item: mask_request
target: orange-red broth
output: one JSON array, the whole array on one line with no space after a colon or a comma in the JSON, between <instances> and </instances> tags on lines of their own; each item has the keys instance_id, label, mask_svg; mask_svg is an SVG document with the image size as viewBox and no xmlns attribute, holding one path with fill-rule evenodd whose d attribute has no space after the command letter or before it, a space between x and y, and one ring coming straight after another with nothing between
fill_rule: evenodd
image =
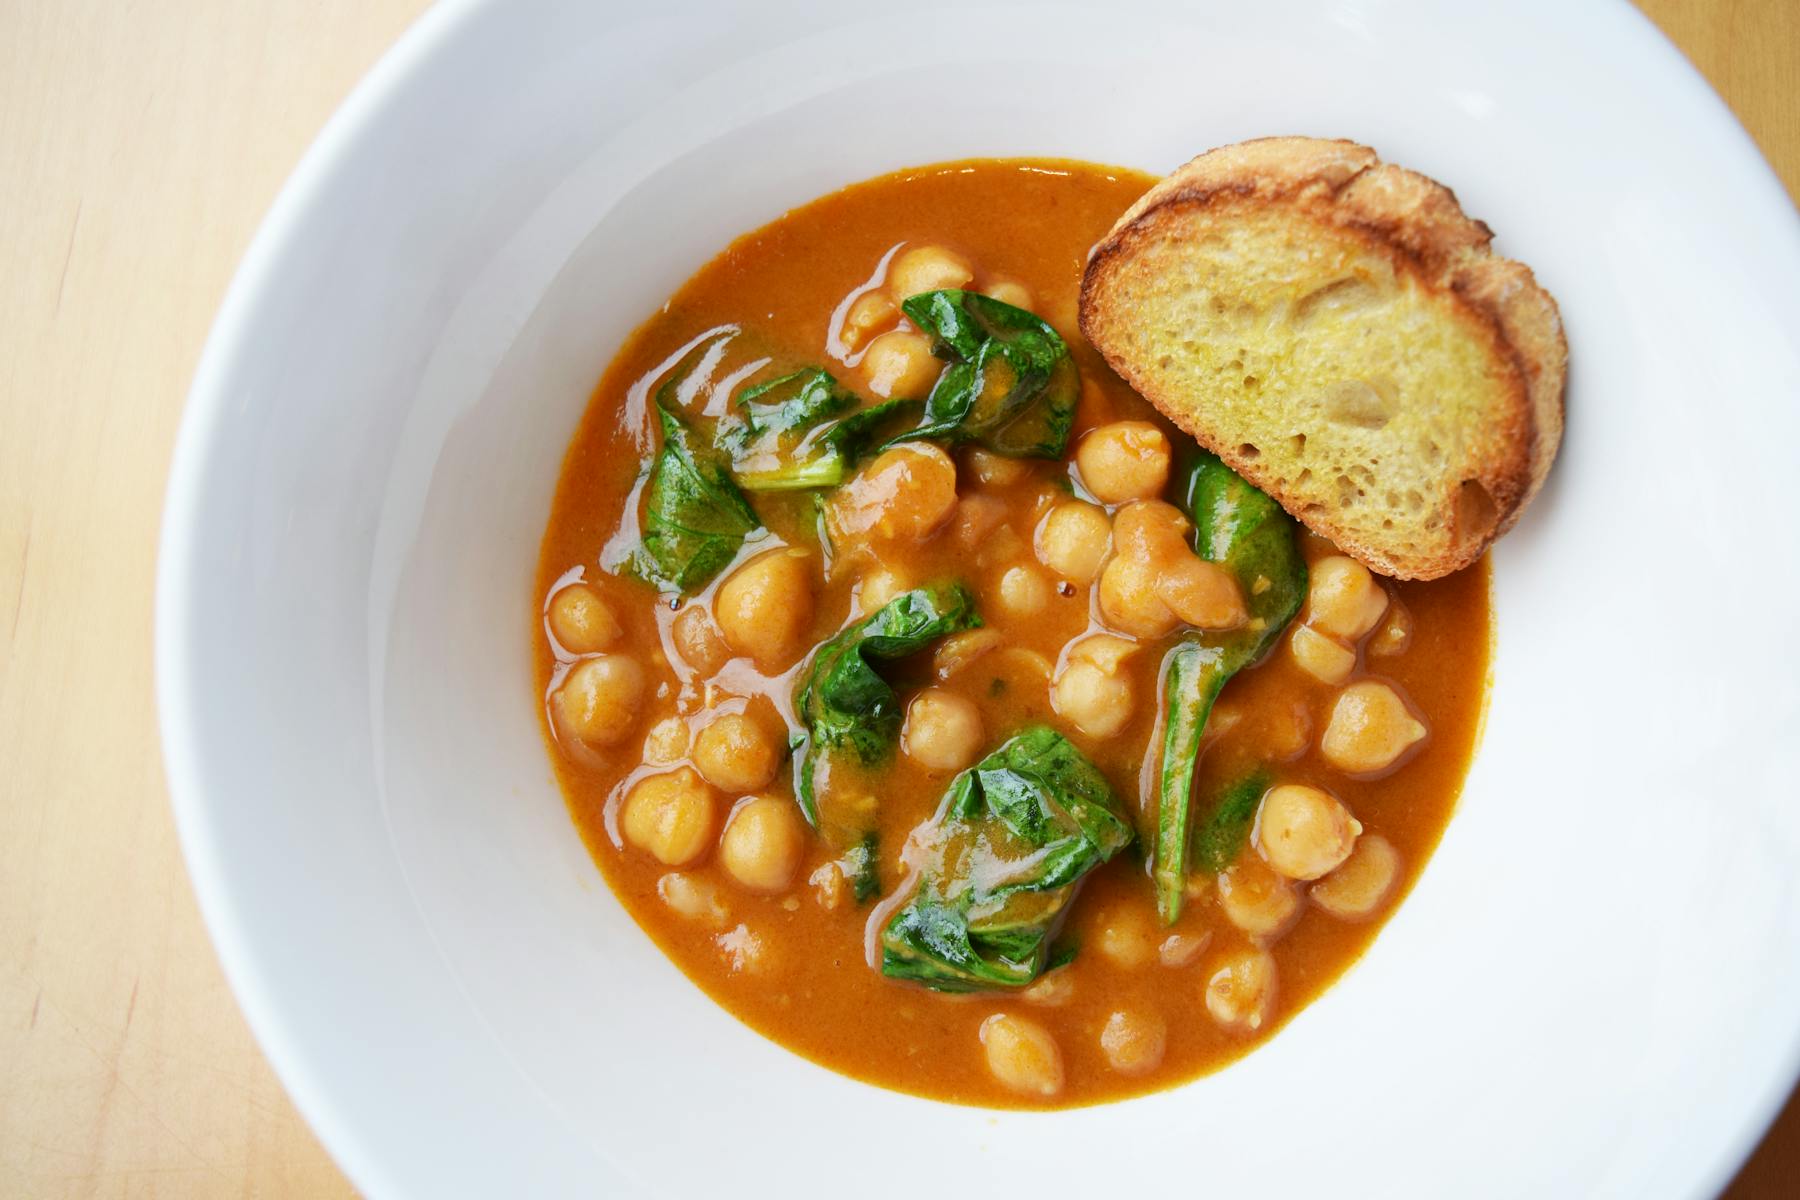
<instances>
[{"instance_id":1,"label":"orange-red broth","mask_svg":"<svg viewBox=\"0 0 1800 1200\"><path fill-rule=\"evenodd\" d=\"M1255 939L1233 923L1212 880L1197 880L1178 925L1161 930L1140 854L1126 852L1088 878L1067 923L1079 955L1026 995L943 996L884 978L865 962L870 905L857 905L830 864L842 853L808 834L790 882L766 892L743 887L723 865L715 841L739 794L712 788L697 861L675 870L623 838L619 805L634 782L696 756L695 738L721 714L742 713L784 743L796 670L807 648L835 634L856 612L855 590L955 577L968 581L1001 644L941 682L930 652L897 664L890 674L904 700L936 681L979 711L982 753L1025 724L1051 723L1093 758L1144 831L1154 814L1139 798L1164 638L1152 639L1120 668L1132 696L1130 720L1114 735L1091 737L1054 711L1045 676L1069 643L1101 625L1092 587L1059 578L1040 561L1033 533L1073 472L1069 462L995 462L964 451L956 456L956 509L931 537L893 540L822 573L816 551L805 562L814 601L797 649L763 665L719 647L716 621L698 641L677 637L677 621L707 618L720 581L677 610L642 584L608 575L597 564L636 534L639 468L653 448L644 400L682 350L707 329L743 327L690 405L717 416L746 364L772 356L762 375L817 363L869 395L869 368L846 365L886 326L853 327L877 302L892 248L943 247L970 264L974 287L1026 302L1067 338L1084 382L1070 459L1087 431L1121 419L1149 421L1180 437L1106 368L1076 329L1077 287L1086 252L1152 177L1066 161L979 160L908 171L842 189L741 238L693 277L628 341L599 384L567 455L542 548L536 587L547 617L534 639L551 756L575 822L606 878L637 921L701 988L751 1026L803 1055L863 1080L946 1100L1009 1106L1081 1105L1167 1086L1223 1066L1270 1036L1352 964L1413 881L1445 829L1472 753L1486 682L1490 622L1487 563L1431 584L1377 581L1393 602L1357 648L1352 682L1373 676L1392 683L1430 733L1397 766L1364 778L1336 769L1319 748L1339 690L1299 667L1289 641L1226 687L1214 717L1196 794L1204 796L1258 762L1274 762L1277 780L1327 788L1398 860L1391 885L1367 919L1340 919L1291 884L1296 912L1286 930ZM618 627L606 653L631 657L643 672L642 698L598 747L571 735L555 695L575 656L549 637L556 596L583 580ZM896 887L907 834L933 814L953 770L928 770L903 751L864 788L832 788L843 804L876 796L883 889ZM1254 1030L1224 1026L1206 1003L1209 979L1261 943L1272 957L1275 983L1265 1017ZM1027 1018L1056 1045L1061 1077L1001 1078L984 1045L982 1023L997 1013ZM755 497L761 519L784 543L812 547L810 499ZM1040 612L1016 614L1003 599L1001 578L1022 566L1049 585ZM1254 889L1275 879L1251 848L1240 860ZM785 764L758 793L792 797ZM1335 551L1309 536L1302 549L1314 564ZM852 821L825 801L824 825ZM900 578L868 583L884 567Z\"/></svg>"}]
</instances>

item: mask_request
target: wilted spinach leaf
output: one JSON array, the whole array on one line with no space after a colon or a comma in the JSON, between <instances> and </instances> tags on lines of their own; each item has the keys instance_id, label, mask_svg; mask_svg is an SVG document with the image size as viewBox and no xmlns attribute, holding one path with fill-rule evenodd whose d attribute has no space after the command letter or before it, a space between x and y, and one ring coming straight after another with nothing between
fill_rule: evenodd
<instances>
[{"instance_id":1,"label":"wilted spinach leaf","mask_svg":"<svg viewBox=\"0 0 1800 1200\"><path fill-rule=\"evenodd\" d=\"M858 399L821 368L806 368L745 390L736 400L737 411L721 422L716 444L732 457L732 473L740 485L754 492L834 487L846 478L861 455L894 430L904 425L918 409L917 402L897 399L855 412Z\"/></svg>"},{"instance_id":2,"label":"wilted spinach leaf","mask_svg":"<svg viewBox=\"0 0 1800 1200\"><path fill-rule=\"evenodd\" d=\"M1266 769L1259 768L1229 785L1216 797L1209 818L1194 831L1193 862L1197 869L1215 874L1228 868L1236 859L1246 844L1262 797L1270 787L1271 779Z\"/></svg>"},{"instance_id":3,"label":"wilted spinach leaf","mask_svg":"<svg viewBox=\"0 0 1800 1200\"><path fill-rule=\"evenodd\" d=\"M898 595L877 611L849 626L818 648L795 694L795 708L807 734L797 753L796 795L809 824L819 825L814 783L819 758L844 752L864 767L882 761L895 745L903 714L897 693L876 670L871 660L892 659L920 651L936 638L981 625L971 593L959 582L919 588Z\"/></svg>"},{"instance_id":4,"label":"wilted spinach leaf","mask_svg":"<svg viewBox=\"0 0 1800 1200\"><path fill-rule=\"evenodd\" d=\"M655 404L663 435L663 445L653 465L647 492L641 544L631 563L636 573L666 590L692 593L732 562L749 534L761 526L757 515L730 476L723 460L666 404L660 391Z\"/></svg>"},{"instance_id":5,"label":"wilted spinach leaf","mask_svg":"<svg viewBox=\"0 0 1800 1200\"><path fill-rule=\"evenodd\" d=\"M927 833L913 835L926 860L918 865L913 892L882 928L881 969L886 976L915 981L937 990L960 991L1027 985L1045 969L1053 936L1084 875L1128 845L1134 836L1103 776L1069 740L1041 725L1019 733L952 782Z\"/></svg>"},{"instance_id":6,"label":"wilted spinach leaf","mask_svg":"<svg viewBox=\"0 0 1800 1200\"><path fill-rule=\"evenodd\" d=\"M974 292L941 289L908 297L901 306L907 317L934 338L934 353L951 360L927 398L923 423L892 440L974 441L998 453L1018 457L1059 458L1065 450L1079 394L1079 377L1064 341L1051 325L1032 313Z\"/></svg>"},{"instance_id":7,"label":"wilted spinach leaf","mask_svg":"<svg viewBox=\"0 0 1800 1200\"><path fill-rule=\"evenodd\" d=\"M1179 502L1195 524L1195 547L1200 556L1229 568L1241 586L1250 617L1248 624L1229 631L1191 633L1169 650L1164 662L1163 737L1158 786L1158 828L1150 866L1162 919L1173 924L1183 904L1192 817L1192 792L1203 730L1216 696L1233 674L1260 659L1275 642L1301 606L1307 587L1307 570L1296 543L1294 522L1276 503L1208 453L1196 451L1179 474Z\"/></svg>"}]
</instances>

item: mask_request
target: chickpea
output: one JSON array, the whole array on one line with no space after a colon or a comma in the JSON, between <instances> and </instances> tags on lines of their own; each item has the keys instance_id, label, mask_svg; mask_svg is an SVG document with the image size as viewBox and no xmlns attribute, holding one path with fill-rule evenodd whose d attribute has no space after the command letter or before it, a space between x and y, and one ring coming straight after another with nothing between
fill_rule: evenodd
<instances>
[{"instance_id":1,"label":"chickpea","mask_svg":"<svg viewBox=\"0 0 1800 1200\"><path fill-rule=\"evenodd\" d=\"M1115 554L1100 575L1098 594L1100 614L1110 627L1139 638L1156 638L1172 632L1180 621L1157 594L1155 568L1138 558Z\"/></svg>"},{"instance_id":2,"label":"chickpea","mask_svg":"<svg viewBox=\"0 0 1800 1200\"><path fill-rule=\"evenodd\" d=\"M1321 559L1311 566L1308 605L1305 623L1322 633L1353 643L1373 629L1388 605L1387 593L1361 563L1340 554Z\"/></svg>"},{"instance_id":3,"label":"chickpea","mask_svg":"<svg viewBox=\"0 0 1800 1200\"><path fill-rule=\"evenodd\" d=\"M1299 914L1300 897L1288 879L1276 873L1256 855L1242 854L1234 864L1218 875L1216 881L1221 909L1232 925L1251 937L1263 941L1272 941L1284 933Z\"/></svg>"},{"instance_id":4,"label":"chickpea","mask_svg":"<svg viewBox=\"0 0 1800 1200\"><path fill-rule=\"evenodd\" d=\"M1112 525L1102 508L1082 501L1068 501L1053 506L1039 524L1034 537L1036 554L1041 563L1060 576L1080 586L1091 585L1099 573L1107 552Z\"/></svg>"},{"instance_id":5,"label":"chickpea","mask_svg":"<svg viewBox=\"0 0 1800 1200\"><path fill-rule=\"evenodd\" d=\"M657 880L657 893L667 906L687 919L704 922L722 929L729 919L729 910L718 895L718 889L708 880L681 872L669 872Z\"/></svg>"},{"instance_id":6,"label":"chickpea","mask_svg":"<svg viewBox=\"0 0 1800 1200\"><path fill-rule=\"evenodd\" d=\"M893 295L903 300L920 293L944 289L958 289L966 287L973 279L973 270L968 260L947 248L931 244L905 249L891 261L887 275L887 284Z\"/></svg>"},{"instance_id":7,"label":"chickpea","mask_svg":"<svg viewBox=\"0 0 1800 1200\"><path fill-rule=\"evenodd\" d=\"M690 605L676 617L672 629L672 637L677 654L690 669L703 675L713 675L731 656L731 651L711 614L702 605Z\"/></svg>"},{"instance_id":8,"label":"chickpea","mask_svg":"<svg viewBox=\"0 0 1800 1200\"><path fill-rule=\"evenodd\" d=\"M1392 843L1377 834L1360 837L1349 858L1335 870L1312 886L1309 894L1314 903L1329 914L1344 920L1361 920L1369 917L1382 907L1391 895L1398 876L1400 857Z\"/></svg>"},{"instance_id":9,"label":"chickpea","mask_svg":"<svg viewBox=\"0 0 1800 1200\"><path fill-rule=\"evenodd\" d=\"M678 717L670 716L656 722L646 734L643 752L644 760L648 765L672 765L686 756L689 744L689 734L686 724Z\"/></svg>"},{"instance_id":10,"label":"chickpea","mask_svg":"<svg viewBox=\"0 0 1800 1200\"><path fill-rule=\"evenodd\" d=\"M965 452L965 464L976 480L984 486L1003 487L1019 483L1029 475L1031 469L1028 463L1021 459L1002 455L980 448L972 448Z\"/></svg>"},{"instance_id":11,"label":"chickpea","mask_svg":"<svg viewBox=\"0 0 1800 1200\"><path fill-rule=\"evenodd\" d=\"M908 330L893 330L876 336L869 344L857 368L868 391L881 398L918 398L924 396L931 390L943 366L932 354L930 340L922 334Z\"/></svg>"},{"instance_id":12,"label":"chickpea","mask_svg":"<svg viewBox=\"0 0 1800 1200\"><path fill-rule=\"evenodd\" d=\"M1133 715L1134 699L1130 681L1124 675L1105 670L1090 661L1070 661L1058 675L1051 687L1051 702L1055 711L1090 736L1100 738L1112 736L1124 728Z\"/></svg>"},{"instance_id":13,"label":"chickpea","mask_svg":"<svg viewBox=\"0 0 1800 1200\"><path fill-rule=\"evenodd\" d=\"M1427 729L1392 685L1376 680L1362 680L1342 690L1335 702L1319 749L1330 764L1348 774L1363 775L1381 772L1395 765L1426 737Z\"/></svg>"},{"instance_id":14,"label":"chickpea","mask_svg":"<svg viewBox=\"0 0 1800 1200\"><path fill-rule=\"evenodd\" d=\"M1183 556L1159 563L1155 583L1156 595L1176 617L1188 625L1205 630L1227 630L1244 624L1248 617L1246 605L1236 578L1225 568L1184 551Z\"/></svg>"},{"instance_id":15,"label":"chickpea","mask_svg":"<svg viewBox=\"0 0 1800 1200\"><path fill-rule=\"evenodd\" d=\"M1264 859L1279 874L1294 880L1314 880L1334 870L1350 856L1362 827L1333 795L1321 789L1304 785L1282 785L1269 789L1259 805L1253 840Z\"/></svg>"},{"instance_id":16,"label":"chickpea","mask_svg":"<svg viewBox=\"0 0 1800 1200\"><path fill-rule=\"evenodd\" d=\"M578 655L592 654L605 649L617 641L623 631L611 608L601 596L590 587L581 583L574 583L558 591L551 599L548 616L551 630L557 642L568 652Z\"/></svg>"},{"instance_id":17,"label":"chickpea","mask_svg":"<svg viewBox=\"0 0 1800 1200\"><path fill-rule=\"evenodd\" d=\"M724 868L737 882L754 891L777 892L787 887L798 869L804 850L805 832L795 804L786 798L763 794L743 802L731 814L720 842L720 859Z\"/></svg>"},{"instance_id":18,"label":"chickpea","mask_svg":"<svg viewBox=\"0 0 1800 1200\"><path fill-rule=\"evenodd\" d=\"M1390 602L1386 619L1368 642L1368 653L1373 656L1388 657L1401 655L1409 648L1413 631L1413 623L1409 610L1397 599Z\"/></svg>"},{"instance_id":19,"label":"chickpea","mask_svg":"<svg viewBox=\"0 0 1800 1200\"><path fill-rule=\"evenodd\" d=\"M1141 421L1118 421L1094 429L1083 438L1077 451L1076 461L1083 482L1092 493L1104 503L1117 504L1128 500L1153 498L1161 493L1169 476L1171 453L1169 440L1157 426Z\"/></svg>"},{"instance_id":20,"label":"chickpea","mask_svg":"<svg viewBox=\"0 0 1800 1200\"><path fill-rule=\"evenodd\" d=\"M1028 1003L1042 1007L1063 1007L1074 997L1074 980L1071 972L1059 968L1045 974L1021 991L1020 998Z\"/></svg>"},{"instance_id":21,"label":"chickpea","mask_svg":"<svg viewBox=\"0 0 1800 1200\"><path fill-rule=\"evenodd\" d=\"M1186 540L1191 524L1175 506L1159 500L1141 500L1122 505L1115 516L1113 526L1114 544L1120 554L1139 558L1155 566L1181 557L1193 557Z\"/></svg>"},{"instance_id":22,"label":"chickpea","mask_svg":"<svg viewBox=\"0 0 1800 1200\"><path fill-rule=\"evenodd\" d=\"M1138 652L1140 647L1135 641L1106 634L1094 634L1082 638L1068 647L1068 658L1070 662L1087 662L1110 674L1117 673L1125 661Z\"/></svg>"},{"instance_id":23,"label":"chickpea","mask_svg":"<svg viewBox=\"0 0 1800 1200\"><path fill-rule=\"evenodd\" d=\"M999 607L1011 618L1027 618L1039 614L1047 607L1051 598L1050 584L1035 570L1026 566L1014 566L1005 571L998 582L997 597Z\"/></svg>"},{"instance_id":24,"label":"chickpea","mask_svg":"<svg viewBox=\"0 0 1800 1200\"><path fill-rule=\"evenodd\" d=\"M932 687L919 692L908 705L902 736L902 744L908 756L925 768L935 771L956 771L968 766L979 755L983 734L980 712L974 703L960 694L941 688Z\"/></svg>"},{"instance_id":25,"label":"chickpea","mask_svg":"<svg viewBox=\"0 0 1800 1200\"><path fill-rule=\"evenodd\" d=\"M940 681L949 679L986 654L1000 646L1004 640L999 631L989 627L950 635L940 642L933 655L933 667L935 675Z\"/></svg>"},{"instance_id":26,"label":"chickpea","mask_svg":"<svg viewBox=\"0 0 1800 1200\"><path fill-rule=\"evenodd\" d=\"M1127 969L1137 969L1149 963L1156 954L1155 932L1146 913L1135 906L1114 909L1104 915L1094 935L1095 950L1116 966Z\"/></svg>"},{"instance_id":27,"label":"chickpea","mask_svg":"<svg viewBox=\"0 0 1800 1200\"><path fill-rule=\"evenodd\" d=\"M1341 684L1354 670L1356 663L1356 653L1333 638L1321 633L1308 625L1295 625L1289 640L1289 650L1295 662L1300 668L1319 681L1333 685Z\"/></svg>"},{"instance_id":28,"label":"chickpea","mask_svg":"<svg viewBox=\"0 0 1800 1200\"><path fill-rule=\"evenodd\" d=\"M695 738L692 754L694 765L708 782L725 792L741 795L764 787L773 779L780 762L781 748L762 723L743 713L728 713L714 718Z\"/></svg>"},{"instance_id":29,"label":"chickpea","mask_svg":"<svg viewBox=\"0 0 1800 1200\"><path fill-rule=\"evenodd\" d=\"M1057 1095L1062 1090L1065 1075L1061 1052L1051 1033L1035 1021L1005 1013L995 1013L984 1020L978 1031L990 1071L1001 1084L1015 1092L1047 1098Z\"/></svg>"},{"instance_id":30,"label":"chickpea","mask_svg":"<svg viewBox=\"0 0 1800 1200\"><path fill-rule=\"evenodd\" d=\"M1030 310L1033 305L1033 295L1023 283L1008 279L994 281L987 285L984 293L993 299L1020 309Z\"/></svg>"},{"instance_id":31,"label":"chickpea","mask_svg":"<svg viewBox=\"0 0 1800 1200\"><path fill-rule=\"evenodd\" d=\"M1296 698L1285 705L1273 705L1263 716L1260 733L1266 758L1278 761L1289 761L1299 758L1310 746L1312 735L1312 719L1309 707L1304 701Z\"/></svg>"},{"instance_id":32,"label":"chickpea","mask_svg":"<svg viewBox=\"0 0 1800 1200\"><path fill-rule=\"evenodd\" d=\"M622 740L636 725L640 716L639 704L646 687L645 673L636 660L624 655L610 654L587 658L575 663L564 679L555 698L562 726L568 733L591 745L612 745Z\"/></svg>"},{"instance_id":33,"label":"chickpea","mask_svg":"<svg viewBox=\"0 0 1800 1200\"><path fill-rule=\"evenodd\" d=\"M1203 931L1198 933L1174 933L1165 938L1158 949L1158 958L1163 966L1173 968L1183 967L1193 963L1211 942L1211 931Z\"/></svg>"},{"instance_id":34,"label":"chickpea","mask_svg":"<svg viewBox=\"0 0 1800 1200\"><path fill-rule=\"evenodd\" d=\"M876 568L862 577L857 586L855 595L859 612L866 615L878 610L900 594L910 589L910 585L901 575L888 568Z\"/></svg>"},{"instance_id":35,"label":"chickpea","mask_svg":"<svg viewBox=\"0 0 1800 1200\"><path fill-rule=\"evenodd\" d=\"M1205 1000L1208 1011L1219 1024L1232 1031L1253 1032L1261 1028L1272 1014L1276 992L1276 963L1266 950L1247 949L1228 956L1220 964L1206 985Z\"/></svg>"},{"instance_id":36,"label":"chickpea","mask_svg":"<svg viewBox=\"0 0 1800 1200\"><path fill-rule=\"evenodd\" d=\"M929 443L909 443L886 450L841 489L831 511L835 531L847 539L872 535L891 540L924 540L945 523L957 505L955 464L943 450Z\"/></svg>"},{"instance_id":37,"label":"chickpea","mask_svg":"<svg viewBox=\"0 0 1800 1200\"><path fill-rule=\"evenodd\" d=\"M626 841L670 866L681 866L699 859L710 843L714 817L714 792L691 768L682 767L668 773L649 776L637 782L626 797L619 820Z\"/></svg>"},{"instance_id":38,"label":"chickpea","mask_svg":"<svg viewBox=\"0 0 1800 1200\"><path fill-rule=\"evenodd\" d=\"M1008 505L997 497L979 494L961 499L957 504L951 525L951 536L962 549L972 551L980 547L993 531L1004 522L1008 514Z\"/></svg>"},{"instance_id":39,"label":"chickpea","mask_svg":"<svg viewBox=\"0 0 1800 1200\"><path fill-rule=\"evenodd\" d=\"M886 291L872 290L863 293L852 302L846 312L839 338L852 352L878 330L893 324L899 318L899 309Z\"/></svg>"},{"instance_id":40,"label":"chickpea","mask_svg":"<svg viewBox=\"0 0 1800 1200\"><path fill-rule=\"evenodd\" d=\"M1113 1069L1125 1075L1141 1075L1155 1069L1162 1061L1166 1051L1167 1037L1166 1022L1156 1014L1119 1009L1110 1014L1100 1036L1100 1045Z\"/></svg>"},{"instance_id":41,"label":"chickpea","mask_svg":"<svg viewBox=\"0 0 1800 1200\"><path fill-rule=\"evenodd\" d=\"M806 552L781 548L758 556L737 569L722 583L714 600L714 612L725 641L736 652L752 657L763 670L783 669L793 661L813 617L812 563Z\"/></svg>"}]
</instances>

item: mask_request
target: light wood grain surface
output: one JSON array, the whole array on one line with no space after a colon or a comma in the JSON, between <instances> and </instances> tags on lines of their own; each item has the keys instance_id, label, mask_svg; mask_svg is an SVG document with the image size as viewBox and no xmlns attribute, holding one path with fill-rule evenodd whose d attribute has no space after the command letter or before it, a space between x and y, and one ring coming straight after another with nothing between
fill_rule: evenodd
<instances>
[{"instance_id":1,"label":"light wood grain surface","mask_svg":"<svg viewBox=\"0 0 1800 1200\"><path fill-rule=\"evenodd\" d=\"M9 630L0 659L0 1195L42 1197L340 1196L351 1190L297 1115L248 1034L200 922L173 832L160 764L151 689L151 598L157 527L168 460L190 375L230 275L277 189L333 107L425 5L423 0L0 0L0 626ZM1646 0L1645 8L1731 103L1795 195L1800 188L1800 4L1793 0ZM1793 1104L1731 1193L1740 1197L1794 1195L1800 1175L1800 1104Z\"/></svg>"}]
</instances>

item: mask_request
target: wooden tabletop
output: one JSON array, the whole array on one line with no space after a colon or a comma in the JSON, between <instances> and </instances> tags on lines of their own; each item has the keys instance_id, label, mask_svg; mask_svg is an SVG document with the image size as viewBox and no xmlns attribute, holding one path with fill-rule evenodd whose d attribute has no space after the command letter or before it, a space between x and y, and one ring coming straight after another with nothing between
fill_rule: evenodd
<instances>
[{"instance_id":1,"label":"wooden tabletop","mask_svg":"<svg viewBox=\"0 0 1800 1200\"><path fill-rule=\"evenodd\" d=\"M352 1192L289 1102L246 1030L201 924L170 821L154 721L150 650L152 574L166 469L191 372L226 284L260 219L305 146L356 81L425 6L424 0L0 0L0 624L10 631L0 661L0 1196L341 1196ZM1711 80L1769 156L1793 196L1800 193L1800 5L1791 0L1645 0L1643 6ZM1800 1103L1792 1103L1730 1194L1735 1197L1793 1196L1800 1173Z\"/></svg>"}]
</instances>

